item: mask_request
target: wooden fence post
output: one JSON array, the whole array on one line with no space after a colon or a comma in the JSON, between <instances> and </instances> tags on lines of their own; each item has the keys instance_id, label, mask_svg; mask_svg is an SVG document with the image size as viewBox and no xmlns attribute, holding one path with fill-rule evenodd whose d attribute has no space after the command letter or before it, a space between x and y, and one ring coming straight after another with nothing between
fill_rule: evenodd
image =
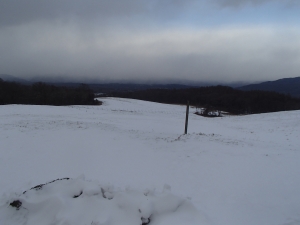
<instances>
[{"instance_id":1,"label":"wooden fence post","mask_svg":"<svg viewBox=\"0 0 300 225\"><path fill-rule=\"evenodd\" d=\"M185 128L185 133L183 134L187 134L188 125L188 121L189 109L189 100L187 103L186 113Z\"/></svg>"}]
</instances>

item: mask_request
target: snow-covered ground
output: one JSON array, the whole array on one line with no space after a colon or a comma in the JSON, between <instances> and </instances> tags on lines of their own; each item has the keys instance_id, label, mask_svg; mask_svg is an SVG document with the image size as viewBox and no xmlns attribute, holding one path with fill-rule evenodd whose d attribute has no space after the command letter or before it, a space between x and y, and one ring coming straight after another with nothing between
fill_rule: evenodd
<instances>
[{"instance_id":1,"label":"snow-covered ground","mask_svg":"<svg viewBox=\"0 0 300 225\"><path fill-rule=\"evenodd\" d=\"M101 225L138 225L150 218L150 225L199 225L203 224L218 225L300 225L300 111L283 112L257 115L208 118L194 115L195 109L190 109L188 134L184 136L185 107L127 99L103 98L103 106L69 106L65 107L13 105L0 106L0 224L60 225ZM65 177L73 178L68 180L60 180L29 191L34 186ZM23 203L18 210L8 205L15 200L19 200Z\"/></svg>"}]
</instances>

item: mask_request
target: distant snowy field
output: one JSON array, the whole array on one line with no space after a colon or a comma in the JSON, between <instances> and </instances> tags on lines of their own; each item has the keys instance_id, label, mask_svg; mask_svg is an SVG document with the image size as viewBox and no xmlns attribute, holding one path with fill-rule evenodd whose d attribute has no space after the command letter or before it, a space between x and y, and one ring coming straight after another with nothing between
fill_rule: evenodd
<instances>
[{"instance_id":1,"label":"distant snowy field","mask_svg":"<svg viewBox=\"0 0 300 225\"><path fill-rule=\"evenodd\" d=\"M217 118L207 118L194 115L195 109L190 109L188 135L182 135L184 130L185 106L168 105L128 99L108 98L100 98L105 103L101 106L69 106L65 107L14 105L0 106L0 224L55 225L138 225L142 223L152 225L290 225L300 225L300 111L283 112L245 116L237 116ZM65 177L73 178L47 184L38 190L29 188ZM8 204L17 199L23 202L18 211Z\"/></svg>"}]
</instances>

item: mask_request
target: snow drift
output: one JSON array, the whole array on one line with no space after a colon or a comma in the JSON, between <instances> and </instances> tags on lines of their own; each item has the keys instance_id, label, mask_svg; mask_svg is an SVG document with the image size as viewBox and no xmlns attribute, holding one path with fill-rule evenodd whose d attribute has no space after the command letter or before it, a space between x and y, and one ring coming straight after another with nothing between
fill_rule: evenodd
<instances>
[{"instance_id":1,"label":"snow drift","mask_svg":"<svg viewBox=\"0 0 300 225\"><path fill-rule=\"evenodd\" d=\"M59 224L64 225L81 225L85 224L94 225L144 225L148 224L155 225L170 224L203 225L208 224L204 216L187 200L176 196L171 193L169 185L165 185L162 192L157 192L154 190L147 190L140 192L129 188L125 190L116 190L111 186L101 186L95 182L87 181L82 177L75 179L64 178L55 180L45 184L38 185L26 191L21 194L8 197L2 199L2 204L0 208L0 224L6 224L47 225Z\"/></svg>"}]
</instances>

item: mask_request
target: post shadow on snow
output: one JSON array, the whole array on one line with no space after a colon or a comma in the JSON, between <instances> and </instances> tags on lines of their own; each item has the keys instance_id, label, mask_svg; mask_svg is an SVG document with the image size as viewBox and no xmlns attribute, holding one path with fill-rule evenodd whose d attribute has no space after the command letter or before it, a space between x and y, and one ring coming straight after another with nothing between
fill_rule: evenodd
<instances>
[{"instance_id":1,"label":"post shadow on snow","mask_svg":"<svg viewBox=\"0 0 300 225\"><path fill-rule=\"evenodd\" d=\"M46 183L37 185L33 187L28 190L25 191L21 194L24 194L29 191L32 190L36 190L36 191L40 190L45 186L52 183L63 180L69 180L72 178L60 178ZM13 201L9 204L9 205L17 210L19 210L22 206L22 201L18 199ZM145 218L141 217L141 225L149 225L151 220L151 216L150 214L149 218ZM105 191L102 187L101 189L102 197L106 199L111 200L114 198L110 196L106 196ZM73 198L77 198L81 196L83 193L82 189L78 195L74 195ZM139 212L141 213L141 211L139 208Z\"/></svg>"}]
</instances>

